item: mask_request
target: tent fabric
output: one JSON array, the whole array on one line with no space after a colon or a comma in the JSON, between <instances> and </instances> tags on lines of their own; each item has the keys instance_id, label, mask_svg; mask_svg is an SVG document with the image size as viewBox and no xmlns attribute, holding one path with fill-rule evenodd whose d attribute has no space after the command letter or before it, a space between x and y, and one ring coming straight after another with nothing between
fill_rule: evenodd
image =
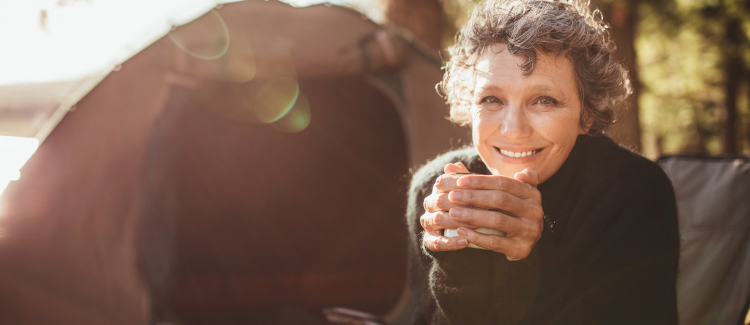
<instances>
[{"instance_id":1,"label":"tent fabric","mask_svg":"<svg viewBox=\"0 0 750 325\"><path fill-rule=\"evenodd\" d=\"M164 320L184 324L245 324L325 324L321 309L332 306L344 306L384 313L397 301L404 285L406 235L403 229L404 189L407 185L408 166L404 136L398 115L387 98L358 78L300 81L302 91L309 97L313 120L307 130L297 133L282 133L267 125L249 126L211 113L191 89L174 89L166 107L169 111L160 120L159 135L154 136L148 166L146 202L144 209L146 228L156 240L172 227L161 228L157 225L175 224L174 262L164 287ZM160 264L171 254L144 259L146 265ZM145 242L144 256L163 244ZM153 281L152 288L159 287L158 281Z\"/></svg>"},{"instance_id":2,"label":"tent fabric","mask_svg":"<svg viewBox=\"0 0 750 325\"><path fill-rule=\"evenodd\" d=\"M254 319L267 324L299 323L300 319L321 323L320 307L341 306L382 313L395 303L403 287L405 258L401 200L404 196L410 168L467 141L468 132L447 122L448 108L433 90L441 75L440 70L411 44L350 10L322 5L298 9L274 1L249 1L225 5L176 30L124 62L120 69L109 74L68 112L22 169L22 179L11 183L0 198L0 324L138 325L180 319L185 325L211 323L213 317L223 316L223 324L242 323ZM244 119L252 108L252 97L263 83L278 77L294 78L309 101L312 117L308 129L287 135L267 125ZM230 35L226 54L214 60L199 59L194 53L210 53ZM330 190L341 205L325 202L318 211L310 207ZM306 194L288 189L307 188ZM360 205L362 214L350 213ZM308 191L319 183L321 191Z\"/></svg>"},{"instance_id":3,"label":"tent fabric","mask_svg":"<svg viewBox=\"0 0 750 325\"><path fill-rule=\"evenodd\" d=\"M0 297L0 324L50 324L69 325L92 324L147 324L147 295L137 267L136 231L141 212L145 150L153 122L168 94L167 85L162 82L163 70L157 47L137 55L127 63L128 67L108 77L80 102L76 111L69 113L23 167L21 180L10 183L0 199L0 229L4 230L0 243Z\"/></svg>"},{"instance_id":4,"label":"tent fabric","mask_svg":"<svg viewBox=\"0 0 750 325\"><path fill-rule=\"evenodd\" d=\"M682 245L678 282L678 309L681 325L705 324L730 325L743 324L745 304L750 296L750 160L746 157L713 158L681 156L663 157L659 162L673 183L677 197Z\"/></svg>"},{"instance_id":5,"label":"tent fabric","mask_svg":"<svg viewBox=\"0 0 750 325\"><path fill-rule=\"evenodd\" d=\"M234 81L262 80L282 76L298 79L309 79L356 75L365 75L377 87L387 93L394 102L403 101L403 105L397 105L406 130L411 164L416 167L445 151L446 146L467 144L469 137L468 131L447 121L448 112L444 100L436 95L435 85L443 78L435 57L426 57L418 40L407 42L393 32L383 29L355 11L333 6L319 5L302 8L293 8L282 3L270 1L250 1L224 5L218 12L230 31L228 52L218 60L202 60L177 49L173 52L171 70L207 80ZM215 15L207 14L193 22L174 31L176 40L189 48L204 49L225 41L225 36L216 26L218 21ZM393 87L383 84L383 77L393 79L394 75L400 85L395 94ZM191 31L212 30L209 35ZM216 53L216 49L204 53Z\"/></svg>"}]
</instances>

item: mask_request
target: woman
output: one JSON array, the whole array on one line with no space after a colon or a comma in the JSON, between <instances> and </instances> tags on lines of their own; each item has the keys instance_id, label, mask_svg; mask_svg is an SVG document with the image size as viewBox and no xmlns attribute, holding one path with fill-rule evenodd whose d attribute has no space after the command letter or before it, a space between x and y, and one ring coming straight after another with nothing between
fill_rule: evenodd
<instances>
[{"instance_id":1,"label":"woman","mask_svg":"<svg viewBox=\"0 0 750 325\"><path fill-rule=\"evenodd\" d=\"M441 89L451 106L452 121L471 125L474 147L448 153L425 165L413 178L407 215L411 233L410 282L415 304L415 324L677 324L676 288L679 242L675 200L670 181L657 165L619 146L602 134L630 92L626 70L613 58L614 46L608 39L605 27L583 3L560 1L513 1L489 0L475 9L471 19L458 35ZM449 237L445 229L456 229L456 237ZM471 244L485 249L466 248Z\"/></svg>"}]
</instances>

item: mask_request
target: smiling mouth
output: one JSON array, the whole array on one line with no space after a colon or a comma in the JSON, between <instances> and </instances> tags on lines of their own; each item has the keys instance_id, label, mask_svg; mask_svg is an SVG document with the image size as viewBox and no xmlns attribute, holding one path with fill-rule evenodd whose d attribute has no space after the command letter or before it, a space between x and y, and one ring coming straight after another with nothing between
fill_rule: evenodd
<instances>
[{"instance_id":1,"label":"smiling mouth","mask_svg":"<svg viewBox=\"0 0 750 325\"><path fill-rule=\"evenodd\" d=\"M495 147L496 150L503 155L506 156L513 158L518 158L530 156L538 153L542 151L543 149L544 148L528 151L516 152L502 149Z\"/></svg>"}]
</instances>

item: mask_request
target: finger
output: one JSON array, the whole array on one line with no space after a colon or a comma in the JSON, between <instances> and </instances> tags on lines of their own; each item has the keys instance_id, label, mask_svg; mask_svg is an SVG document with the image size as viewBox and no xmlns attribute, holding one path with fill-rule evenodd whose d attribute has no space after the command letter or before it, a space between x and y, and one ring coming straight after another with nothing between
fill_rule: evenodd
<instances>
[{"instance_id":1,"label":"finger","mask_svg":"<svg viewBox=\"0 0 750 325\"><path fill-rule=\"evenodd\" d=\"M467 168L465 167L463 163L459 162L455 163L447 164L444 169L444 173L448 174L449 173L453 173L457 172L462 173L467 173L469 172Z\"/></svg>"},{"instance_id":2,"label":"finger","mask_svg":"<svg viewBox=\"0 0 750 325\"><path fill-rule=\"evenodd\" d=\"M535 198L538 194L538 190L530 185L516 179L497 175L465 175L457 180L456 184L461 188L483 190L497 190L506 192L523 199Z\"/></svg>"},{"instance_id":3,"label":"finger","mask_svg":"<svg viewBox=\"0 0 750 325\"><path fill-rule=\"evenodd\" d=\"M448 211L454 207L460 206L450 201L449 197L449 193L435 193L425 198L424 203L425 212L429 212Z\"/></svg>"},{"instance_id":4,"label":"finger","mask_svg":"<svg viewBox=\"0 0 750 325\"><path fill-rule=\"evenodd\" d=\"M440 236L436 236L426 233L423 238L423 245L428 249L435 252L442 251L451 251L460 249L465 248L468 244L467 239L460 237L451 237L451 238Z\"/></svg>"},{"instance_id":5,"label":"finger","mask_svg":"<svg viewBox=\"0 0 750 325\"><path fill-rule=\"evenodd\" d=\"M446 193L459 187L455 184L459 178L464 175L456 174L443 174L438 177L433 188L433 193Z\"/></svg>"},{"instance_id":6,"label":"finger","mask_svg":"<svg viewBox=\"0 0 750 325\"><path fill-rule=\"evenodd\" d=\"M517 217L521 217L535 207L532 203L504 191L494 190L484 190L458 189L448 193L448 198L452 204L462 206L472 206L487 209L494 209L503 211Z\"/></svg>"},{"instance_id":7,"label":"finger","mask_svg":"<svg viewBox=\"0 0 750 325\"><path fill-rule=\"evenodd\" d=\"M464 225L453 227L445 227L449 229L461 227L472 228L482 227L502 231L506 233L511 237L519 236L528 237L532 237L536 236L536 230L528 223L524 222L520 219L500 212L469 208L452 208L448 215L459 224L468 224L469 226Z\"/></svg>"},{"instance_id":8,"label":"finger","mask_svg":"<svg viewBox=\"0 0 750 325\"><path fill-rule=\"evenodd\" d=\"M520 172L514 174L514 179L530 185L534 187L537 187L539 183L539 173L536 169L529 167Z\"/></svg>"},{"instance_id":9,"label":"finger","mask_svg":"<svg viewBox=\"0 0 750 325\"><path fill-rule=\"evenodd\" d=\"M531 251L532 245L521 244L519 241L508 238L495 235L490 235L482 234L473 230L461 227L457 231L461 238L466 238L468 242L489 250L504 254L508 260L519 260L527 257Z\"/></svg>"},{"instance_id":10,"label":"finger","mask_svg":"<svg viewBox=\"0 0 750 325\"><path fill-rule=\"evenodd\" d=\"M464 173L468 173L468 171L461 161L457 163L446 165L444 169L445 174L439 176L437 179L433 188L433 193L448 192L456 188L457 188L456 182Z\"/></svg>"},{"instance_id":11,"label":"finger","mask_svg":"<svg viewBox=\"0 0 750 325\"><path fill-rule=\"evenodd\" d=\"M463 227L476 228L470 224L458 221L453 218L449 213L444 211L439 211L441 212L426 213L421 216L420 221L423 228L427 231L432 231L444 229L454 229L459 227Z\"/></svg>"}]
</instances>

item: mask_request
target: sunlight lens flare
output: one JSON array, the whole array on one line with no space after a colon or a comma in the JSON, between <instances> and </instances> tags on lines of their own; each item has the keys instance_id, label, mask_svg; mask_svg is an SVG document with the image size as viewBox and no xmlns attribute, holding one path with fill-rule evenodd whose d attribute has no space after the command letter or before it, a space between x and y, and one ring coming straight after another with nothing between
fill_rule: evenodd
<instances>
[{"instance_id":1,"label":"sunlight lens flare","mask_svg":"<svg viewBox=\"0 0 750 325\"><path fill-rule=\"evenodd\" d=\"M255 112L258 120L264 123L272 123L279 120L289 113L294 106L299 94L299 85L294 79L288 78L278 78L270 81L261 88L255 100Z\"/></svg>"},{"instance_id":2,"label":"sunlight lens flare","mask_svg":"<svg viewBox=\"0 0 750 325\"><path fill-rule=\"evenodd\" d=\"M215 9L209 13L193 22L177 28L168 34L169 37L179 49L191 56L203 60L215 60L224 56L228 52L230 41L230 37L228 28L222 17Z\"/></svg>"},{"instance_id":3,"label":"sunlight lens flare","mask_svg":"<svg viewBox=\"0 0 750 325\"><path fill-rule=\"evenodd\" d=\"M311 112L308 99L303 94L299 94L297 101L286 115L271 125L277 130L290 133L299 132L307 128L311 120Z\"/></svg>"}]
</instances>

